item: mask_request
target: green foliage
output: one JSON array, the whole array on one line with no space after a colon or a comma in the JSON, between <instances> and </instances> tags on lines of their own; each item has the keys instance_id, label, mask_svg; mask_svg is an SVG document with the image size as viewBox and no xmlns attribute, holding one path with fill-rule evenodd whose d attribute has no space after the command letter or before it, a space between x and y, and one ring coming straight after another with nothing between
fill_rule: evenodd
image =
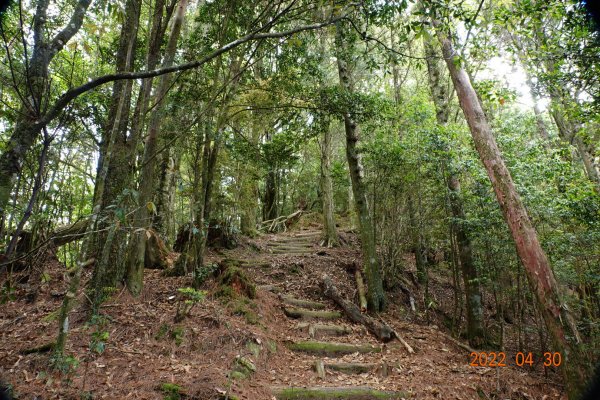
<instances>
[{"instance_id":1,"label":"green foliage","mask_svg":"<svg viewBox=\"0 0 600 400\"><path fill-rule=\"evenodd\" d=\"M205 299L207 291L197 290L191 287L187 287L185 288L179 288L178 291L179 295L178 298L177 309L175 318L175 322L179 322L181 321L190 315L191 311L196 305L201 303Z\"/></svg>"},{"instance_id":2,"label":"green foliage","mask_svg":"<svg viewBox=\"0 0 600 400\"><path fill-rule=\"evenodd\" d=\"M183 392L183 388L180 386L176 384L172 383L162 383L159 387L159 388L164 394L163 400L177 400L181 399L181 393Z\"/></svg>"},{"instance_id":3,"label":"green foliage","mask_svg":"<svg viewBox=\"0 0 600 400\"><path fill-rule=\"evenodd\" d=\"M5 304L16 300L16 298L15 294L16 290L10 279L7 279L3 284L1 289L0 292L0 304Z\"/></svg>"}]
</instances>

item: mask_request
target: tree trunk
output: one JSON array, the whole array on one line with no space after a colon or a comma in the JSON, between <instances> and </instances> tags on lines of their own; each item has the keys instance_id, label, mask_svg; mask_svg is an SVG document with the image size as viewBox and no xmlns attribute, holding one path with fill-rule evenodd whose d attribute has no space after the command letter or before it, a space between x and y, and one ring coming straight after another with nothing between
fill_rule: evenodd
<instances>
[{"instance_id":1,"label":"tree trunk","mask_svg":"<svg viewBox=\"0 0 600 400\"><path fill-rule=\"evenodd\" d=\"M578 361L577 345L570 343L568 338L575 338L579 343L579 336L568 307L561 301L558 284L537 236L537 233L517 192L511 176L503 160L490 127L466 72L459 66L459 61L450 39L439 29L438 37L442 47L444 57L462 109L470 129L477 150L494 189L498 202L509 227L517 248L517 252L525 269L531 289L535 296L556 351L561 352L564 363L562 369L569 394L573 399L578 393L585 376ZM434 20L434 26L439 27L440 23Z\"/></svg>"},{"instance_id":2,"label":"tree trunk","mask_svg":"<svg viewBox=\"0 0 600 400\"><path fill-rule=\"evenodd\" d=\"M333 188L331 174L332 140L332 135L329 118L322 113L317 113L315 122L318 126L321 132L320 149L320 183L323 218L323 234L322 245L328 247L334 247L339 244L339 240L336 228L334 215L335 207L333 196ZM326 46L327 33L324 31L319 34L318 56L321 67L322 74L325 75L328 67L325 63L325 57L327 53ZM326 13L324 4L319 4L319 10L322 18L324 18ZM324 78L320 76L319 83L319 87L322 88L324 84Z\"/></svg>"},{"instance_id":3,"label":"tree trunk","mask_svg":"<svg viewBox=\"0 0 600 400\"><path fill-rule=\"evenodd\" d=\"M25 80L30 95L27 99L27 103L21 104L19 115L13 132L4 150L0 156L0 221L4 221L4 216L16 178L20 174L25 156L31 148L45 125L37 121L45 110L41 109L47 104L48 88L48 71L49 65L57 53L61 51L67 43L77 32L81 26L91 0L80 0L75 4L75 8L67 25L50 40L45 37L46 33L47 12L49 0L42 0L37 2L33 23L33 39L34 43L31 57L28 61L28 68ZM25 29L22 25L19 29ZM4 227L0 227L1 232Z\"/></svg>"},{"instance_id":4,"label":"tree trunk","mask_svg":"<svg viewBox=\"0 0 600 400\"><path fill-rule=\"evenodd\" d=\"M177 141L175 137L175 132L165 136L163 141L164 145L160 159L160 170L158 187L156 193L156 206L157 210L153 224L154 228L160 236L167 244L172 244L175 238L175 230L174 213L176 186L179 173L180 156L180 152L177 146Z\"/></svg>"},{"instance_id":5,"label":"tree trunk","mask_svg":"<svg viewBox=\"0 0 600 400\"><path fill-rule=\"evenodd\" d=\"M125 188L130 184L133 169L131 151L127 143L127 129L129 118L132 82L114 82L112 96L106 125L104 130L96 182L100 183L95 188L95 204L99 204L99 212L106 213L107 207L113 204L118 204L120 196ZM98 262L95 267L92 282L92 287L95 293L94 298L95 306L99 306L106 288L116 287L123 278L125 273L125 267L122 256L125 250L126 232L119 229L114 232L114 240L107 240L109 232L104 229L111 223L115 223L113 218L98 219L90 243L89 253L85 258L96 258ZM135 47L140 16L141 0L128 0L125 7L126 14L122 27L119 47L116 58L116 72L131 71L134 63L135 55ZM106 258L98 256L105 253L110 255Z\"/></svg>"},{"instance_id":6,"label":"tree trunk","mask_svg":"<svg viewBox=\"0 0 600 400\"><path fill-rule=\"evenodd\" d=\"M455 235L465 290L465 296L467 312L467 335L471 346L478 348L484 343L483 311L482 298L477 271L472 255L471 241L465 226L466 219L460 189L460 182L455 170L451 153L448 151L444 162L448 164L448 171L447 185L449 193L450 208L452 213L452 231ZM442 81L442 70L433 38L424 40L430 90L436 110L437 122L441 125L446 125L449 118L448 95L446 87Z\"/></svg>"},{"instance_id":7,"label":"tree trunk","mask_svg":"<svg viewBox=\"0 0 600 400\"><path fill-rule=\"evenodd\" d=\"M320 173L320 181L322 202L323 214L323 238L322 245L328 247L334 247L338 245L338 235L336 229L334 213L333 188L331 176L331 172L332 134L329 125L328 119L324 116L320 116L321 121L316 122L321 124L322 138L320 145L321 154Z\"/></svg>"},{"instance_id":8,"label":"tree trunk","mask_svg":"<svg viewBox=\"0 0 600 400\"><path fill-rule=\"evenodd\" d=\"M349 111L343 114L346 137L346 152L350 173L356 211L358 215L363 261L363 266L368 288L367 299L370 311L382 311L385 305L385 297L378 258L376 252L376 246L373 228L373 222L369 210L365 185L363 179L363 168L360 154L357 148L357 143L359 139L359 131L357 123ZM350 94L354 91L348 60L351 53L352 47L348 40L347 28L340 23L336 24L337 59L339 79L341 89Z\"/></svg>"},{"instance_id":9,"label":"tree trunk","mask_svg":"<svg viewBox=\"0 0 600 400\"><path fill-rule=\"evenodd\" d=\"M163 114L166 102L165 98L171 82L171 75L161 75L154 97L157 104L154 109L149 124L145 147L139 186L139 202L134 219L134 226L139 229L132 235L127 262L126 283L131 293L135 296L140 295L143 285L143 275L146 238L145 230L151 228L151 222L149 211L153 208L152 200L154 185L154 177L156 166L157 141L159 136ZM172 66L187 6L188 0L180 0L176 11L162 65L163 68Z\"/></svg>"}]
</instances>

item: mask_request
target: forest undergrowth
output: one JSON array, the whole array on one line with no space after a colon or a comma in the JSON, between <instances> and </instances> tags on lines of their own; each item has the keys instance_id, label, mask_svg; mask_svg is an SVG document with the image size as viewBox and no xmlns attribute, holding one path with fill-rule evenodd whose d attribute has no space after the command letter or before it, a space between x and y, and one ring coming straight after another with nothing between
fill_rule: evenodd
<instances>
[{"instance_id":1,"label":"forest undergrowth","mask_svg":"<svg viewBox=\"0 0 600 400\"><path fill-rule=\"evenodd\" d=\"M16 300L4 305L0 320L0 375L8 377L20 399L38 398L225 399L271 399L273 386L367 386L382 390L402 390L419 399L566 399L556 368L542 368L542 351L533 318L521 327L525 334L526 351L534 353L535 365L518 367L513 360L519 349L516 325L490 315L489 333L503 331L504 338L490 337L490 344L479 352L504 351L507 367L473 367L467 342L461 338L454 339L451 324L454 306L451 271L443 266L430 276L427 300L422 286L416 285L414 260L407 254L403 281L414 300L416 311L412 311L407 293L395 287L388 291L389 308L376 317L391 326L413 350L412 355L398 339L382 345L362 327L346 320L342 322L351 332L346 342L382 346L382 351L369 360L387 365L386 377L373 371L351 376L328 370L326 379L319 378L312 368L314 358L300 356L287 348L286 343L299 336L303 324L285 317L280 295L325 302L332 311L336 305L324 298L318 283L324 274L336 277L336 284L346 298L355 300L356 284L351 269L360 259L359 242L353 231L340 232L348 246L324 249L313 240L307 253L298 254L292 250L276 254L268 248L281 241L286 242L299 235L320 234L314 225L304 229L246 239L234 250L210 250L205 263L215 266L234 260L256 290L255 295L243 295L238 281L225 290L223 280L209 275L195 298L183 289L192 285L189 277L165 277L160 270L147 270L143 293L135 299L125 290L115 291L101 307L99 315L89 320L89 305L83 290L78 294L78 305L72 313L72 328L62 371L49 369L49 345L56 339L56 318L66 286L61 265L57 262L45 266L47 277L34 303L25 298L27 282L17 285ZM362 361L368 356L349 354L344 361ZM240 360L248 361L251 367L239 369ZM484 292L484 305L492 302L491 295ZM84 280L90 279L90 271L86 271Z\"/></svg>"}]
</instances>

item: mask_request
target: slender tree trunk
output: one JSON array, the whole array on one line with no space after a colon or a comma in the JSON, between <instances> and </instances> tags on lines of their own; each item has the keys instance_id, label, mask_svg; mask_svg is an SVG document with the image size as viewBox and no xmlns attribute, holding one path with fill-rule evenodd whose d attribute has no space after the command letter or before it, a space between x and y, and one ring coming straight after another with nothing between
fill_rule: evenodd
<instances>
[{"instance_id":1,"label":"slender tree trunk","mask_svg":"<svg viewBox=\"0 0 600 400\"><path fill-rule=\"evenodd\" d=\"M112 204L118 203L120 195L130 182L130 175L123 171L132 171L130 152L127 145L127 129L129 118L132 82L127 81L114 84L108 117L103 134L103 141L96 181L103 183L95 189L95 203L100 205L98 212L103 212ZM92 287L94 291L94 305L98 306L101 301L106 288L115 287L124 278L125 268L122 256L125 250L126 232L122 230L111 231L112 237L116 240L107 240L109 234L103 229L115 221L108 218L97 219L96 228L90 239L89 253L86 258L94 258L98 261L95 267L92 282ZM116 58L116 72L132 71L135 55L135 48L141 8L141 0L128 0L125 7L125 17L122 27L119 47ZM108 254L108 257L100 257L99 254Z\"/></svg>"},{"instance_id":2,"label":"slender tree trunk","mask_svg":"<svg viewBox=\"0 0 600 400\"><path fill-rule=\"evenodd\" d=\"M30 59L25 61L28 66L25 81L26 86L21 92L26 96L22 99L27 102L21 104L18 121L16 121L15 128L5 148L0 156L0 221L4 221L4 215L17 177L21 172L25 156L39 136L44 126L38 120L45 110L48 102L49 84L47 77L49 65L55 56L80 29L91 0L79 0L75 5L74 11L66 26L61 30L50 40L46 37L47 10L49 4L49 0L39 0L36 5L36 11L33 21L33 39L34 43ZM22 25L19 29L26 29ZM0 231L4 231L1 226Z\"/></svg>"},{"instance_id":3,"label":"slender tree trunk","mask_svg":"<svg viewBox=\"0 0 600 400\"><path fill-rule=\"evenodd\" d=\"M537 237L537 233L517 192L511 176L503 160L490 127L466 72L459 65L456 53L448 36L438 29L438 35L442 48L444 57L462 109L473 137L474 143L494 189L499 204L514 239L519 257L525 269L531 289L535 296L556 351L560 351L563 358L562 370L570 397L574 399L579 392L585 375L578 361L577 344L571 343L568 338L575 338L579 343L579 335L576 329L573 318L568 308L561 300L559 288L548 260ZM434 21L434 25L440 29L438 21Z\"/></svg>"},{"instance_id":4,"label":"slender tree trunk","mask_svg":"<svg viewBox=\"0 0 600 400\"><path fill-rule=\"evenodd\" d=\"M385 297L380 269L376 252L376 246L373 228L373 222L369 210L366 188L363 178L363 168L360 154L357 148L357 143L359 139L359 132L358 125L349 111L343 114L346 137L346 152L350 173L356 211L358 215L364 271L368 289L367 298L369 311L383 311L385 304ZM348 39L347 28L339 22L336 26L336 43L338 51L337 60L340 85L341 89L348 93L352 93L354 89L348 61L351 51L351 47Z\"/></svg>"},{"instance_id":5,"label":"slender tree trunk","mask_svg":"<svg viewBox=\"0 0 600 400\"><path fill-rule=\"evenodd\" d=\"M332 135L329 118L322 113L318 113L315 122L318 125L321 132L320 147L320 184L322 205L323 221L322 246L330 247L334 247L339 244L339 240L336 228L334 215L335 207L333 196L333 188L331 174L332 140ZM318 56L322 74L326 75L327 67L324 62L327 51L326 47L327 31L319 32ZM322 2L319 6L319 11L321 19L325 17L325 8ZM320 76L319 83L319 87L323 87L324 83L324 78Z\"/></svg>"},{"instance_id":6,"label":"slender tree trunk","mask_svg":"<svg viewBox=\"0 0 600 400\"><path fill-rule=\"evenodd\" d=\"M131 293L136 296L140 294L143 286L143 275L146 240L146 234L145 229L139 232L139 228L149 228L152 224L149 212L152 208L152 200L154 185L154 177L156 166L157 141L159 136L164 108L166 103L165 98L171 82L171 75L161 75L154 98L158 103L154 109L149 124L145 146L139 188L139 206L135 213L134 224L138 229L132 235L127 262L126 283ZM172 66L174 59L178 41L185 16L188 0L180 0L177 6L162 66L163 68Z\"/></svg>"},{"instance_id":7,"label":"slender tree trunk","mask_svg":"<svg viewBox=\"0 0 600 400\"><path fill-rule=\"evenodd\" d=\"M338 245L338 235L336 229L334 213L333 188L331 174L332 135L328 119L321 115L321 121L317 122L321 124L322 138L320 145L321 160L320 167L320 180L324 226L323 227L323 236L322 245L328 247L334 247Z\"/></svg>"},{"instance_id":8,"label":"slender tree trunk","mask_svg":"<svg viewBox=\"0 0 600 400\"><path fill-rule=\"evenodd\" d=\"M482 299L477 270L473 259L471 241L465 226L466 219L460 188L460 182L453 165L452 156L449 151L445 161L448 165L448 174L447 185L449 192L449 199L452 216L452 232L455 234L464 286L467 312L467 334L470 345L476 348L481 346L484 341L483 308ZM436 110L437 122L441 125L446 125L449 119L449 100L446 88L442 81L442 67L438 59L439 54L432 39L424 39L430 90Z\"/></svg>"},{"instance_id":9,"label":"slender tree trunk","mask_svg":"<svg viewBox=\"0 0 600 400\"><path fill-rule=\"evenodd\" d=\"M242 234L251 237L256 236L257 232L256 226L257 224L257 207L259 195L257 173L254 167L249 164L242 166L241 179L240 197L239 201L241 206L240 227ZM258 147L259 135L259 129L255 114L253 114L253 118L251 130L251 141L252 145Z\"/></svg>"}]
</instances>

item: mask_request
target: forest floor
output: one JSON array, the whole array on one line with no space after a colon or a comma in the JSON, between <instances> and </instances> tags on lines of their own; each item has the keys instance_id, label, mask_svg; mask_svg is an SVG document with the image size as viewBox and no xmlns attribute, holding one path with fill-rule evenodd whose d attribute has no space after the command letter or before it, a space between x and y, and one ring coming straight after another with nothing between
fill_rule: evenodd
<instances>
[{"instance_id":1,"label":"forest floor","mask_svg":"<svg viewBox=\"0 0 600 400\"><path fill-rule=\"evenodd\" d=\"M344 233L348 246L330 249L318 247L319 229L309 224L304 229L252 239L233 250L211 251L208 262L229 258L246 261L243 268L258 287L256 299L228 300L216 296L217 284L213 278L206 283L207 298L191 311L191 315L180 323L174 322L179 296L178 288L190 286L190 277L163 277L160 270L146 270L144 293L138 298L132 298L125 289L117 293L102 306L103 323L89 324L84 306L73 311L67 351L72 361L70 371L61 373L48 369L50 353L25 351L54 341L57 333L56 311L60 306L65 289L64 268L58 263L47 267L47 283L42 286L36 302L28 303L19 297L26 289L17 290L17 300L2 305L0 315L0 376L12 383L19 399L103 399L227 399L271 400L277 387L367 387L383 391L403 391L392 398L439 399L565 399L557 370L543 370L539 362L532 367L517 367L514 362L515 342L505 338L506 368L470 367L469 351L449 336L438 312L411 312L405 296L399 291L388 292L389 309L377 317L389 324L415 350L411 355L398 339L383 345L361 327L341 317L321 324L334 324L347 328L347 334L339 337L321 337L317 334L314 340L371 345L379 352L327 357L296 352L289 349L290 343L312 339L307 331L314 322L288 318L284 313L281 295L324 303L327 310L342 311L320 294L319 283L323 274L328 274L347 298L354 298L356 284L347 266L360 260L359 248L353 233ZM451 314L453 301L447 273L432 273L429 291L439 307ZM336 362L368 364L373 369L356 374L348 374L326 368L324 378L312 369L318 360L327 365ZM417 309L423 310L422 294L414 287ZM100 353L89 350L99 339L106 345Z\"/></svg>"}]
</instances>

